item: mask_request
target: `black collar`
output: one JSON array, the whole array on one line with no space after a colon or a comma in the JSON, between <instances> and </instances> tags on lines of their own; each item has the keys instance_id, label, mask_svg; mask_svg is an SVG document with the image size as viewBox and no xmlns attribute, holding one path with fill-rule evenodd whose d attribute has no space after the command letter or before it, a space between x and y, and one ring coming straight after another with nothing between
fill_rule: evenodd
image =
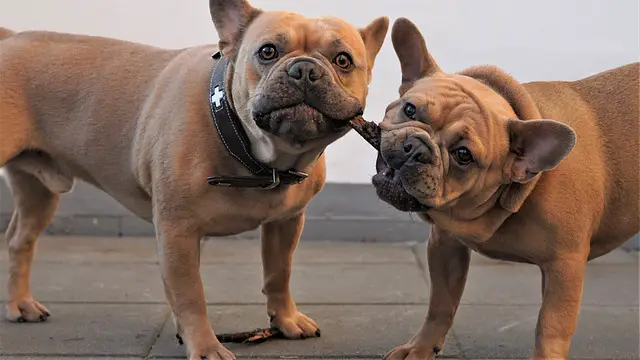
<instances>
[{"instance_id":1,"label":"black collar","mask_svg":"<svg viewBox=\"0 0 640 360\"><path fill-rule=\"evenodd\" d=\"M251 154L250 142L239 119L227 101L225 86L225 75L229 60L218 51L211 56L217 60L214 66L210 80L209 101L214 125L221 140L228 152L255 176L211 176L207 178L209 185L232 187L255 188L272 189L282 185L298 184L309 176L305 173L293 170L283 171L270 168L254 158Z\"/></svg>"}]
</instances>

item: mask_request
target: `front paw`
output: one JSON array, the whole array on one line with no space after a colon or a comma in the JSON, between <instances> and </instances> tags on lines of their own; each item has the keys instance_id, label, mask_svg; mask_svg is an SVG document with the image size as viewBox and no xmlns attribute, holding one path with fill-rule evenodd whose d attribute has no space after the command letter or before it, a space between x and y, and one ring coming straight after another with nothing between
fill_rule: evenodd
<instances>
[{"instance_id":1,"label":"front paw","mask_svg":"<svg viewBox=\"0 0 640 360\"><path fill-rule=\"evenodd\" d=\"M189 337L185 339L187 351L187 358L190 360L237 360L234 354L223 346L216 338L211 330L210 334ZM182 342L182 337L178 334L177 336L181 344Z\"/></svg>"},{"instance_id":2,"label":"front paw","mask_svg":"<svg viewBox=\"0 0 640 360\"><path fill-rule=\"evenodd\" d=\"M289 312L280 312L273 316L271 316L271 325L277 327L284 335L287 339L303 339L313 337L320 337L321 332L315 321L297 310Z\"/></svg>"},{"instance_id":3,"label":"front paw","mask_svg":"<svg viewBox=\"0 0 640 360\"><path fill-rule=\"evenodd\" d=\"M440 349L436 346L437 347L429 346L425 346L418 344L413 344L409 343L396 348L387 353L384 358L386 360L432 360L440 353Z\"/></svg>"},{"instance_id":4,"label":"front paw","mask_svg":"<svg viewBox=\"0 0 640 360\"><path fill-rule=\"evenodd\" d=\"M21 299L13 301L8 301L5 306L5 318L11 322L42 322L47 320L50 316L50 312L41 304L30 296L26 296Z\"/></svg>"}]
</instances>

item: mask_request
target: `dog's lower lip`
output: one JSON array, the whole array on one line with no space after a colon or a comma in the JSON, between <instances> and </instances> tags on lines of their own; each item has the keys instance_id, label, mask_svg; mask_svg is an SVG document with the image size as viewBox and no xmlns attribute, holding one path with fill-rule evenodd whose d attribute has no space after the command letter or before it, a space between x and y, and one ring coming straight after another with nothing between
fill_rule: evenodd
<instances>
[{"instance_id":1,"label":"dog's lower lip","mask_svg":"<svg viewBox=\"0 0 640 360\"><path fill-rule=\"evenodd\" d=\"M427 211L429 207L423 204L404 190L398 172L387 164L379 157L377 166L379 170L372 180L380 198L395 207L400 211L423 212ZM391 193L396 193L394 196L387 192L392 187L399 189L395 191L391 189ZM398 198L398 191L399 191L405 194Z\"/></svg>"}]
</instances>

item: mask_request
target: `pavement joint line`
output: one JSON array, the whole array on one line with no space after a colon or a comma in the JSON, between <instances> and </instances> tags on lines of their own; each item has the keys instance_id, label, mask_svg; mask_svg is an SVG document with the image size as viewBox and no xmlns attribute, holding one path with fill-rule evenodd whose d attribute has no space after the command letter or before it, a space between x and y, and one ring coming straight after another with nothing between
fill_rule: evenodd
<instances>
[{"instance_id":1,"label":"pavement joint line","mask_svg":"<svg viewBox=\"0 0 640 360\"><path fill-rule=\"evenodd\" d=\"M430 280L427 275L429 273L427 268L427 264L424 264L424 263L421 256L420 256L418 252L418 248L421 244L416 242L410 246L410 249L414 256L416 262L421 271L421 275L426 284L430 287Z\"/></svg>"},{"instance_id":2,"label":"pavement joint line","mask_svg":"<svg viewBox=\"0 0 640 360\"><path fill-rule=\"evenodd\" d=\"M161 335L164 328L167 324L171 315L171 310L167 305L167 309L165 310L166 314L164 319L161 323L154 331L153 335L149 341L149 343L145 345L146 351L142 359L148 359L154 347Z\"/></svg>"},{"instance_id":3,"label":"pavement joint line","mask_svg":"<svg viewBox=\"0 0 640 360\"><path fill-rule=\"evenodd\" d=\"M462 345L462 341L456 333L453 325L453 323L448 332L448 336L449 334L455 341L454 340L453 346L459 355L459 358L464 359L468 359L466 358L464 349ZM445 345L445 352L444 356L446 356L446 342ZM438 359L441 356L437 356ZM426 316L425 314L425 318L426 320Z\"/></svg>"}]
</instances>

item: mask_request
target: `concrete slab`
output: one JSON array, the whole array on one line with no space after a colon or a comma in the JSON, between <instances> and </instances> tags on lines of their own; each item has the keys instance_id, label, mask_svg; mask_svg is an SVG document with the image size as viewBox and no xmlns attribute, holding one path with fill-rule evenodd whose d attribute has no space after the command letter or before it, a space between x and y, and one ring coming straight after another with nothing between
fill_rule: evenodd
<instances>
[{"instance_id":1,"label":"concrete slab","mask_svg":"<svg viewBox=\"0 0 640 360\"><path fill-rule=\"evenodd\" d=\"M521 359L528 358L533 348L537 315L539 308L535 306L463 306L459 309L454 322L454 331L460 342L465 357L473 359ZM639 358L638 347L639 332L637 307L582 307L578 327L574 335L570 354L570 358L603 359L635 359Z\"/></svg>"},{"instance_id":2,"label":"concrete slab","mask_svg":"<svg viewBox=\"0 0 640 360\"><path fill-rule=\"evenodd\" d=\"M535 265L511 264L498 266L475 266L470 268L469 274L462 301L463 304L507 304L520 305L541 303L541 272ZM633 265L617 265L615 266L588 266L587 268L582 300L584 305L629 305L638 306L639 300L639 277L637 267Z\"/></svg>"},{"instance_id":3,"label":"concrete slab","mask_svg":"<svg viewBox=\"0 0 640 360\"><path fill-rule=\"evenodd\" d=\"M56 302L126 302L165 303L165 297L158 266L147 264L138 265L125 263L121 264L73 264L36 262L33 267L31 287L35 298L47 305ZM7 263L0 263L0 273L4 279L7 275ZM6 299L6 286L0 286L0 299Z\"/></svg>"},{"instance_id":4,"label":"concrete slab","mask_svg":"<svg viewBox=\"0 0 640 360\"><path fill-rule=\"evenodd\" d=\"M4 321L0 322L0 338L4 345L0 350L1 355L70 355L86 357L103 355L110 356L145 356L168 315L168 307L158 305L115 305L79 304L73 305L53 304L49 307L54 315L48 322L38 323L12 324Z\"/></svg>"},{"instance_id":5,"label":"concrete slab","mask_svg":"<svg viewBox=\"0 0 640 360\"><path fill-rule=\"evenodd\" d=\"M123 237L119 238L115 237L57 236L43 236L37 241L36 262L91 263L158 263L156 239L147 237ZM5 261L8 256L4 237L0 235L0 260Z\"/></svg>"},{"instance_id":6,"label":"concrete slab","mask_svg":"<svg viewBox=\"0 0 640 360\"><path fill-rule=\"evenodd\" d=\"M426 303L428 296L428 288L418 267L414 265L390 263L382 266L370 264L298 264L294 266L292 278L292 293L297 302L304 303ZM115 263L93 264L82 263L74 264L35 262L32 273L32 289L35 297L45 304L53 302L130 302L165 303L165 297L158 265L148 264ZM221 265L202 265L201 272L208 303L228 303L261 304L265 302L262 292L262 268L260 264L225 264ZM7 263L0 263L0 273L5 278L7 271ZM0 300L6 299L6 286L0 286Z\"/></svg>"},{"instance_id":7,"label":"concrete slab","mask_svg":"<svg viewBox=\"0 0 640 360\"><path fill-rule=\"evenodd\" d=\"M79 262L100 263L113 262L158 263L156 239L152 237L103 237L69 236L62 237L52 236L43 236L38 240L37 261L58 262ZM294 255L294 263L415 263L416 259L409 245L405 243L364 243L333 241L301 241ZM203 264L244 263L261 263L260 239L250 239L208 238L203 243L201 256ZM7 260L6 242L0 234L0 260Z\"/></svg>"},{"instance_id":8,"label":"concrete slab","mask_svg":"<svg viewBox=\"0 0 640 360\"><path fill-rule=\"evenodd\" d=\"M322 337L303 340L276 340L257 345L228 344L228 348L241 358L254 357L294 358L299 357L330 357L344 359L351 357L370 357L379 358L391 349L406 342L420 326L426 313L426 308L422 306L370 305L358 306L305 306L300 309L316 320L322 331ZM231 306L217 306L209 308L210 319L217 333L244 331L260 327L268 326L268 320L262 307L254 306L235 307ZM151 357L180 357L184 350L176 343L174 326L168 322L151 352ZM452 334L445 347L445 355L450 356L459 355L456 337Z\"/></svg>"},{"instance_id":9,"label":"concrete slab","mask_svg":"<svg viewBox=\"0 0 640 360\"><path fill-rule=\"evenodd\" d=\"M292 294L298 303L322 304L349 303L390 303L419 304L428 302L428 288L417 265L392 263L386 264L311 264L304 263L294 265L291 282ZM262 286L262 268L260 264L224 264L220 265L202 265L201 270L208 303L264 303L264 297L261 292Z\"/></svg>"},{"instance_id":10,"label":"concrete slab","mask_svg":"<svg viewBox=\"0 0 640 360\"><path fill-rule=\"evenodd\" d=\"M366 243L335 241L306 241L302 238L294 254L294 263L386 263L390 262L407 263L415 263L416 259L409 245L405 243ZM261 263L260 240L256 238L251 240L239 239L208 239L204 242L202 252L203 263L239 263L248 262Z\"/></svg>"}]
</instances>

